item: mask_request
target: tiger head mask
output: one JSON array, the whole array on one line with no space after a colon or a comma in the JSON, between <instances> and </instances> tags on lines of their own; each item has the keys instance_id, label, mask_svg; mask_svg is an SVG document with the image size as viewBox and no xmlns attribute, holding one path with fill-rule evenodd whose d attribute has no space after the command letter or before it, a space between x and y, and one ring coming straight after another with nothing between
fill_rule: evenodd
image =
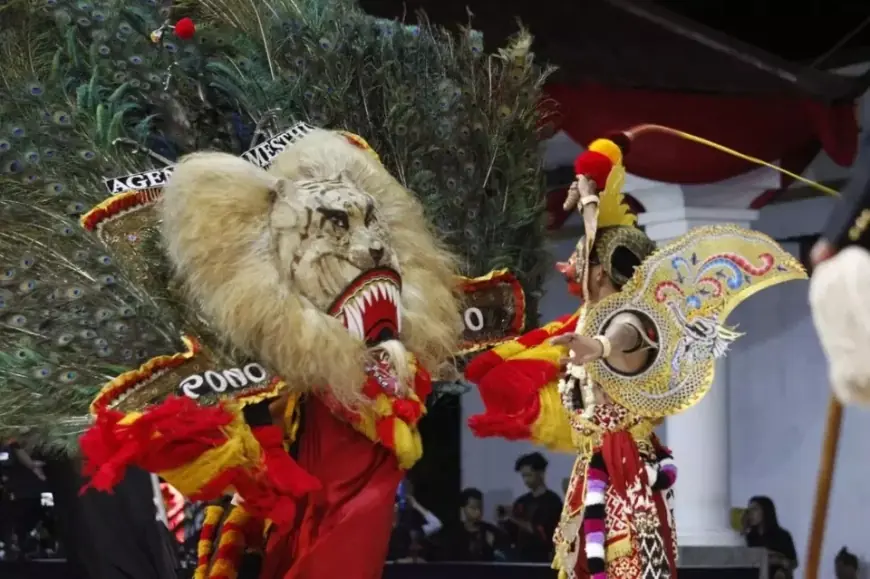
<instances>
[{"instance_id":1,"label":"tiger head mask","mask_svg":"<svg viewBox=\"0 0 870 579\"><path fill-rule=\"evenodd\" d=\"M388 354L397 370L407 366L405 355L410 352L427 367L434 368L451 357L458 344L462 327L453 259L430 231L419 202L389 175L370 151L341 133L313 129L278 155L268 172L238 157L216 153L194 154L179 162L165 191L161 207L162 237L169 256L188 299L228 343L273 367L290 386L306 389L326 388L340 400L353 401L365 379L366 366L374 350Z\"/></svg>"}]
</instances>

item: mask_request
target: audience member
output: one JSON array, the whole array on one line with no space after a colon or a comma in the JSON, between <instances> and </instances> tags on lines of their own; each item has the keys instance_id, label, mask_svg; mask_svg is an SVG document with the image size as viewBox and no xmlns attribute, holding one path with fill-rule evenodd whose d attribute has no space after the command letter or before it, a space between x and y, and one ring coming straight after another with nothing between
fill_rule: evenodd
<instances>
[{"instance_id":1,"label":"audience member","mask_svg":"<svg viewBox=\"0 0 870 579\"><path fill-rule=\"evenodd\" d=\"M849 552L845 546L838 552L835 561L835 575L836 579L858 579L859 563L857 556Z\"/></svg>"},{"instance_id":2,"label":"audience member","mask_svg":"<svg viewBox=\"0 0 870 579\"><path fill-rule=\"evenodd\" d=\"M529 491L515 501L511 510L501 506L497 511L499 523L507 535L513 548L514 556L517 560L525 562L551 562L553 555L553 544L552 537L561 515L562 501L558 494L547 488L545 481L545 475L548 462L539 452L522 455L515 463L515 471L521 474L523 480Z\"/></svg>"},{"instance_id":3,"label":"audience member","mask_svg":"<svg viewBox=\"0 0 870 579\"><path fill-rule=\"evenodd\" d=\"M406 480L402 484L397 495L394 510L394 523L387 557L387 561L408 562L409 558L417 562L424 559L428 538L439 531L443 525L438 517L421 505L413 495L413 487L410 482Z\"/></svg>"},{"instance_id":4,"label":"audience member","mask_svg":"<svg viewBox=\"0 0 870 579\"><path fill-rule=\"evenodd\" d=\"M34 459L16 443L11 442L1 446L6 459L3 469L3 509L2 517L7 520L5 524L7 531L4 538L9 548L5 549L6 558L13 558L18 555L27 555L39 549L39 540L31 540L32 534L43 518L42 493L46 490L45 477L42 469L43 463Z\"/></svg>"},{"instance_id":5,"label":"audience member","mask_svg":"<svg viewBox=\"0 0 870 579\"><path fill-rule=\"evenodd\" d=\"M790 533L779 525L778 519L774 503L768 496L757 496L750 499L747 510L744 516L744 527L743 531L747 546L764 548L768 551L769 573L769 579L792 579L794 570L798 567L796 550Z\"/></svg>"},{"instance_id":6,"label":"audience member","mask_svg":"<svg viewBox=\"0 0 870 579\"><path fill-rule=\"evenodd\" d=\"M461 507L461 521L459 527L451 532L448 541L449 548L446 558L452 561L465 561L488 562L506 559L505 552L505 540L504 533L496 526L483 520L483 496L480 490L473 488L465 488L460 495Z\"/></svg>"}]
</instances>

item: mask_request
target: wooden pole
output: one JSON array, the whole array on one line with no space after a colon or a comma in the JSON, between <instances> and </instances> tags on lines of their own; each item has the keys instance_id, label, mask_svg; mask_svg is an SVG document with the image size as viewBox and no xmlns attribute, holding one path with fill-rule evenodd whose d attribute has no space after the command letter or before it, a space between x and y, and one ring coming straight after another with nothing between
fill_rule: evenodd
<instances>
[{"instance_id":1,"label":"wooden pole","mask_svg":"<svg viewBox=\"0 0 870 579\"><path fill-rule=\"evenodd\" d=\"M831 395L828 406L828 410L821 457L817 479L817 484L806 556L806 579L817 579L819 570L822 547L823 547L826 521L830 498L842 423L842 406L835 396Z\"/></svg>"}]
</instances>

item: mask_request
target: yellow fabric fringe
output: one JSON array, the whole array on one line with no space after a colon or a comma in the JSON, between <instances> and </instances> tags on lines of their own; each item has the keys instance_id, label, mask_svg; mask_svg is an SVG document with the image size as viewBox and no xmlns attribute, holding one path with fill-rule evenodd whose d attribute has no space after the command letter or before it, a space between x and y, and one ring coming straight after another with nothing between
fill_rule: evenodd
<instances>
[{"instance_id":1,"label":"yellow fabric fringe","mask_svg":"<svg viewBox=\"0 0 870 579\"><path fill-rule=\"evenodd\" d=\"M409 425L397 418L393 420L393 429L394 452L401 468L408 470L422 457L423 451L422 439L416 426ZM353 424L356 430L374 442L380 442L376 428L376 421L380 418L389 417L393 415L392 400L385 394L379 394L371 406L364 408L359 412L360 420ZM419 399L414 392L409 392L409 398L418 403Z\"/></svg>"},{"instance_id":2,"label":"yellow fabric fringe","mask_svg":"<svg viewBox=\"0 0 870 579\"><path fill-rule=\"evenodd\" d=\"M253 467L259 465L262 458L261 447L246 423L242 414L238 409L232 409L234 416L233 420L224 430L227 440L220 446L206 452L189 464L173 469L158 473L160 477L173 486L184 496L191 496L224 471L234 467L247 466Z\"/></svg>"},{"instance_id":3,"label":"yellow fabric fringe","mask_svg":"<svg viewBox=\"0 0 870 579\"><path fill-rule=\"evenodd\" d=\"M556 382L549 384L539 392L540 411L538 417L532 425L531 432L531 441L542 445L553 450L564 452L576 452L573 433L574 431L563 406Z\"/></svg>"}]
</instances>

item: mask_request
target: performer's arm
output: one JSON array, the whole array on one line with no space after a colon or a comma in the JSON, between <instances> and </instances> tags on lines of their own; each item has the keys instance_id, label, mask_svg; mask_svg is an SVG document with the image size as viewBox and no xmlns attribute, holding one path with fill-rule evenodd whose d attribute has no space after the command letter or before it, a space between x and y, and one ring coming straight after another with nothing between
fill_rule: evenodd
<instances>
[{"instance_id":1,"label":"performer's arm","mask_svg":"<svg viewBox=\"0 0 870 579\"><path fill-rule=\"evenodd\" d=\"M420 514L425 519L421 529L424 536L428 537L438 532L443 526L442 522L431 512L425 508L412 496L408 496L407 499L410 506Z\"/></svg>"},{"instance_id":2,"label":"performer's arm","mask_svg":"<svg viewBox=\"0 0 870 579\"><path fill-rule=\"evenodd\" d=\"M43 464L42 462L33 460L27 452L16 443L11 444L11 450L20 464L33 472L41 481L45 481L46 477L42 468Z\"/></svg>"},{"instance_id":3,"label":"performer's arm","mask_svg":"<svg viewBox=\"0 0 870 579\"><path fill-rule=\"evenodd\" d=\"M639 331L635 326L627 323L621 323L617 324L612 324L604 334L610 343L613 350L621 352L628 352L640 349L644 345Z\"/></svg>"},{"instance_id":4,"label":"performer's arm","mask_svg":"<svg viewBox=\"0 0 870 579\"><path fill-rule=\"evenodd\" d=\"M578 335L573 333L565 334L553 339L552 343L568 346L572 354L570 361L577 366L597 360L608 354L605 350L605 344L609 344L611 352L629 353L645 348L654 348L656 344L645 335L641 321L635 315L624 313L616 316L606 329L604 334L599 337L589 337Z\"/></svg>"},{"instance_id":5,"label":"performer's arm","mask_svg":"<svg viewBox=\"0 0 870 579\"><path fill-rule=\"evenodd\" d=\"M857 245L870 250L870 134L863 139L857 160L853 165L853 172L849 182L844 189L825 228L820 242L814 247L811 257L814 266L832 256L848 245Z\"/></svg>"}]
</instances>

